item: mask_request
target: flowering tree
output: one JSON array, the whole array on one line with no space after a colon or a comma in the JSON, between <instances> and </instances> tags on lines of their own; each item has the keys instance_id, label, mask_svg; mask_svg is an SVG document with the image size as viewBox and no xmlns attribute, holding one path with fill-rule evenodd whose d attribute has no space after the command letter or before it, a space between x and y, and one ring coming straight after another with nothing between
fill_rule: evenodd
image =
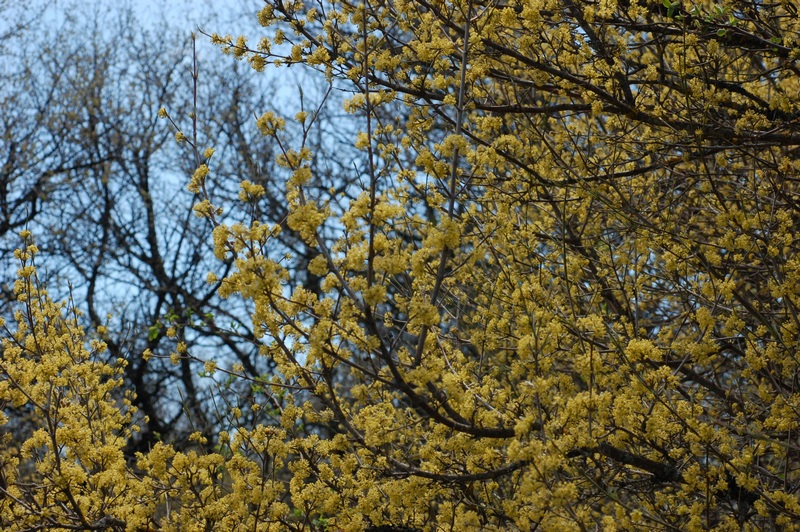
<instances>
[{"instance_id":1,"label":"flowering tree","mask_svg":"<svg viewBox=\"0 0 800 532\"><path fill-rule=\"evenodd\" d=\"M233 266L225 275L209 275L222 297L240 296L252 302L252 327L262 355L275 364L274 376L260 380L250 408L266 413L260 421L243 421L240 405L227 405L215 451L180 453L161 443L122 469L131 481L125 497L136 497L139 481L153 487L141 513L112 512L115 526L357 530L706 529L789 529L800 520L798 430L798 220L800 20L790 3L714 2L429 2L422 0L365 3L268 1L258 19L271 33L252 47L245 38L211 37L226 51L260 69L305 64L352 94L345 106L362 130L351 141L361 152L361 194L341 206L323 193L309 134L321 114L305 107L294 118L267 111L256 124L277 150L276 163L291 174L282 192L245 179L237 205L214 197L215 151L193 147L204 156L188 187L202 198L194 212L212 223L215 254ZM313 251L304 274L275 240L289 231ZM271 223L258 215L257 202L276 201L287 207L285 219ZM4 487L15 496L7 511L36 512L16 501L39 500ZM246 223L226 223L224 213L247 208L252 214ZM90 463L67 450L43 455L82 465ZM14 358L4 373L8 391L27 385L12 373ZM299 274L322 279L318 286L295 282ZM182 347L173 355L176 362L195 355ZM124 436L125 418L106 431ZM65 477L44 478L63 491ZM233 379L249 377L235 368L224 372ZM85 475L73 481L82 487L94 477ZM205 371L220 371L211 359Z\"/></svg>"},{"instance_id":2,"label":"flowering tree","mask_svg":"<svg viewBox=\"0 0 800 532\"><path fill-rule=\"evenodd\" d=\"M252 381L270 373L272 362L258 354L248 317L248 301L219 299L215 285L205 282L209 270L222 276L231 265L215 260L206 222L191 215L196 196L185 188L184 176L193 172L200 156L190 145L174 143L174 134L157 117L159 108L167 108L191 138L215 138L215 172L210 180L215 198L237 198L240 179L248 179L270 190L282 190L285 177L274 163L274 146L253 127L251 116L276 98L274 83L230 59L219 59L217 49L199 42L193 59L193 39L166 22L156 28L142 28L128 9L82 7L61 18L55 6L44 17L61 22L36 27L0 0L0 13L21 28L14 33L0 33L0 53L9 66L1 74L0 99L8 110L0 124L0 135L9 142L0 143L0 273L0 315L10 320L18 231L28 228L36 237L40 275L56 300L68 296L84 314L81 323L89 328L104 324L107 361L125 357L125 387L134 391L141 431L132 435L126 452L144 451L160 440L186 445L188 435L198 429L211 439L220 429L213 404L227 400L241 404L245 416L251 417L248 398L253 392ZM337 192L347 191L349 161L339 139L326 133L326 146L316 150L315 175L336 174ZM273 243L295 253L298 273L292 280L313 289L320 279L304 274L315 252L289 230ZM266 198L252 207L261 219L276 222L286 219L286 203ZM215 379L204 371L204 362L211 358L222 368L240 365L247 380ZM318 86L305 86L304 105L323 100L327 89L324 79ZM31 420L18 419L10 413L15 439L31 431ZM171 364L170 355L180 342L193 356ZM332 119L320 119L310 141L315 146ZM230 211L230 220L247 219L249 211ZM319 177L319 186L327 191L334 179ZM335 162L325 154L334 148L339 152Z\"/></svg>"},{"instance_id":3,"label":"flowering tree","mask_svg":"<svg viewBox=\"0 0 800 532\"><path fill-rule=\"evenodd\" d=\"M34 260L39 248L31 242L30 231L22 231L23 245L15 254L20 266L14 291L17 297L16 328L0 323L4 331L0 369L0 402L5 412L27 408L39 422L38 428L18 447L7 447L13 435L5 431L0 462L0 524L4 530L154 530L187 530L217 528L223 530L252 529L260 522L279 522L288 510L280 500L282 483L272 478L281 463L278 457L258 459L283 450L285 435L278 428L261 426L250 432L241 427L234 436L220 435L220 453L182 452L160 442L131 459L124 452L129 441L140 428L133 420L132 392L119 393L127 363L123 357L109 363L105 361L106 344L98 338L108 332L101 326L89 338L80 324L80 311L72 304L54 303L40 283ZM201 445L206 441L198 431L189 440ZM3 414L0 420L4 425L10 420Z\"/></svg>"},{"instance_id":4,"label":"flowering tree","mask_svg":"<svg viewBox=\"0 0 800 532\"><path fill-rule=\"evenodd\" d=\"M327 206L307 198L309 150L285 146L283 120L267 113L258 124L284 150L278 161L295 172L287 184L289 224L321 252L310 267L325 278L322 295L286 289L284 268L268 250L272 226L216 227L217 254L236 256L237 271L223 280L222 291L252 298L264 353L277 361L282 381L318 399L290 412L296 417L324 416L340 433L303 462L302 475L295 474L294 497L326 514L335 499L338 523L392 523L421 528L582 528L786 526L800 517L798 500L796 315L798 90L798 20L791 6L755 2L464 2L270 2L258 17L273 33L255 46L218 35L215 40L232 53L248 57L252 66L306 64L353 90L348 106L363 128L355 143L365 154L363 194L335 219ZM341 236L330 246L320 236L333 231ZM201 203L199 213L212 217L213 207Z\"/></svg>"}]
</instances>

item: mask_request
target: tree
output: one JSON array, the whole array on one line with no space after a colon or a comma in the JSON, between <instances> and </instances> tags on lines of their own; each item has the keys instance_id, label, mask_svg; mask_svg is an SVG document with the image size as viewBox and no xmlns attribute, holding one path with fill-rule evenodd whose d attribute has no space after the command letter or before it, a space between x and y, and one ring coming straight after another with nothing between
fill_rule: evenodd
<instances>
[{"instance_id":1,"label":"tree","mask_svg":"<svg viewBox=\"0 0 800 532\"><path fill-rule=\"evenodd\" d=\"M257 461L259 453L275 449L269 438L280 434L279 429L262 427L250 433L240 431L232 437L221 435L222 444L236 447L237 455L201 454L194 450L183 453L160 441L130 464L125 452L129 439L141 428L132 421L136 410L129 391L119 398L127 361L122 358L106 363L103 354L108 346L96 336L105 334L105 327L98 327L89 339L80 324L80 312L71 302L55 304L42 286L36 270L37 246L31 242L31 232L23 230L21 247L14 253L20 265L14 291L17 297L16 328L10 329L1 321L4 332L0 365L0 400L5 408L30 408L41 421L39 427L17 448L5 449L0 458L0 524L4 530L152 530L153 524L163 530L186 530L217 527L224 530L251 529L256 524L286 513L272 485L281 485L270 478L280 461ZM202 433L196 431L190 439L203 443ZM4 434L5 444L12 434ZM0 421L9 422L4 414Z\"/></svg>"},{"instance_id":2,"label":"tree","mask_svg":"<svg viewBox=\"0 0 800 532\"><path fill-rule=\"evenodd\" d=\"M357 144L367 155L364 192L339 219L304 195L309 176L302 148L281 157L294 174L287 186L291 225L321 251L312 269L325 277L322 296L285 288L283 268L268 251L269 229L217 227L217 251L237 257L237 271L224 280L221 290L254 300L254 323L286 382L306 390L324 405L297 411L298 416L326 415L341 434L334 447L305 460L304 484L292 492L297 501L340 501L337 522L393 523L422 528L570 528L655 526L661 528L785 527L799 518L797 498L796 319L797 206L798 28L793 6L754 3L512 2L268 3L258 20L277 29L257 46L217 35L216 41L257 66L305 64L352 87L351 108L363 111ZM265 115L261 129L280 142L282 121ZM337 228L341 238L331 247L319 238L320 228ZM398 119L380 109L400 103L409 110Z\"/></svg>"},{"instance_id":3,"label":"tree","mask_svg":"<svg viewBox=\"0 0 800 532\"><path fill-rule=\"evenodd\" d=\"M2 59L0 101L6 110L0 123L0 137L3 141L0 147L0 244L4 261L10 258L16 245L16 233L39 216L47 199L65 186L67 174L88 168L103 162L94 158L94 153L78 153L69 141L71 123L66 114L55 111L64 95L63 73L51 70L52 63L33 61L33 53L24 45L32 40L36 23L42 16L45 10L41 2L34 2L22 8L7 1L0 1L0 9L4 22L0 35L0 58ZM9 280L4 273L1 279L4 291ZM3 271L13 271L12 267L4 267ZM10 245L4 239L10 234Z\"/></svg>"},{"instance_id":4,"label":"tree","mask_svg":"<svg viewBox=\"0 0 800 532\"><path fill-rule=\"evenodd\" d=\"M165 24L157 31L144 29L128 9L83 8L71 12L58 26L17 36L16 67L3 89L8 98L6 159L0 205L5 221L0 223L7 277L3 279L5 301L13 301L14 250L19 229L28 228L36 234L41 276L56 298L69 297L84 314L82 325L90 328L104 325L107 360L126 359L126 386L136 392L132 399L138 408L142 430L131 437L127 454L146 450L159 440L187 446L188 435L199 429L210 439L221 430L213 404L220 401L240 404L247 417L254 417L248 408L258 380L270 375L272 364L258 355L249 322L249 308L239 299L221 300L207 278L209 270L223 274L230 265L216 262L205 222L190 213L195 199L180 176L193 173L203 150L174 142L174 133L157 119L159 109L167 107L178 122L195 125L194 141L216 146L215 197L236 199L239 193L238 180L246 178L270 189L283 182L268 140L247 124L276 97L272 83L258 80L247 68L229 61L205 61L215 50L197 49L193 60L193 42L187 34ZM251 206L264 219L279 221L286 218L286 205L267 199ZM207 360L226 370L241 365L243 380L215 379L203 369ZM281 245L307 263L309 250L290 230L280 237ZM326 171L325 153L338 143L328 139L326 148L319 149L318 175ZM169 359L179 342L191 350L193 358ZM306 86L306 104L322 98L312 86ZM337 171L337 190L349 185ZM32 428L12 431L23 440ZM233 219L244 219L248 214L232 212ZM140 354L146 350L153 356L146 361ZM303 280L310 287L319 280Z\"/></svg>"},{"instance_id":5,"label":"tree","mask_svg":"<svg viewBox=\"0 0 800 532\"><path fill-rule=\"evenodd\" d=\"M250 179L241 181L238 201L225 194L214 153L205 154L189 128L177 132L199 155L188 188L200 198L193 210L212 224L215 255L231 268L211 275L223 299L238 295L251 303L252 333L275 373L260 380L251 410L266 412L266 419L245 418L238 403L217 410L227 428L214 442L201 432L191 436L196 449L184 452L162 444L140 452L125 473L157 488L144 493L144 515L112 511L115 526L354 530L675 529L792 529L800 520L797 388L798 147L800 27L792 5L755 3L518 2L286 2L268 1L258 20L272 32L253 47L243 38L212 36L224 50L258 69L305 64L351 96L345 105L362 131L352 138L363 191L340 204L324 192L339 176L320 170L311 130L325 114L305 107L294 117L268 111L256 122L288 177L284 188ZM50 453L7 464L4 516L43 513L31 485L64 487L63 477L47 476ZM2 400L24 403L27 383L15 376L23 359L4 355ZM38 484L18 480L25 464L37 464ZM273 220L253 206L284 206L285 217ZM252 376L210 364L205 370L247 380ZM21 314L23 329L37 330L38 313ZM196 356L188 346L173 353L177 362ZM66 460L87 468L87 460L75 460L64 442ZM105 432L126 434L124 419ZM66 436L50 428L50 442Z\"/></svg>"}]
</instances>

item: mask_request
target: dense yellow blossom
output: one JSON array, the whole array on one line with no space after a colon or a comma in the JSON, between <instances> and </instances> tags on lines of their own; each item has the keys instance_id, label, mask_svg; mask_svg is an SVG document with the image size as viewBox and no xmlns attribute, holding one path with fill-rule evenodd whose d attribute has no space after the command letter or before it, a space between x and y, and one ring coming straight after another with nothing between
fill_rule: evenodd
<instances>
[{"instance_id":1,"label":"dense yellow blossom","mask_svg":"<svg viewBox=\"0 0 800 532\"><path fill-rule=\"evenodd\" d=\"M799 143L797 74L784 66L800 41L800 24L782 7L671 3L567 2L482 3L401 1L388 3L269 3L258 15L262 26L275 28L270 42L250 52L276 64L303 62L353 87L344 109L362 123L353 143L367 158L364 190L339 217L304 195L315 179L310 171L288 182L289 227L319 251L308 270L324 278L321 295L287 291L287 274L263 246L227 279L226 293L240 293L255 303L254 321L286 384L300 387L319 401L303 407L306 416L329 411L355 462L322 451L323 439L309 443L319 458L292 470L292 504L337 502L329 524L346 530L387 523L421 529L692 529L773 524L798 522L800 515L778 495L800 481L795 472L798 456L783 445L798 428L794 396L797 222L794 147ZM285 143L282 120L269 113L258 122L262 132L282 145L279 163L296 170L301 160Z\"/></svg>"},{"instance_id":2,"label":"dense yellow blossom","mask_svg":"<svg viewBox=\"0 0 800 532\"><path fill-rule=\"evenodd\" d=\"M215 449L199 432L185 452L161 443L131 464L122 453L133 413L120 389L119 368L96 360L104 345L88 341L68 308L51 302L38 283L30 243L18 251L18 327L4 338L0 398L12 408L30 408L45 420L20 448L3 453L3 526L188 530L362 530L384 525L416 530L794 530L800 522L799 418L800 214L800 75L800 19L789 3L640 2L543 0L501 2L404 0L360 3L269 0L257 19L269 34L253 49L244 38L213 36L214 43L253 66L304 64L354 94L344 106L360 132L351 141L363 158L362 189L341 212L314 194L318 176L306 141L311 113L289 122L275 111L266 111L253 125L277 147L276 163L290 173L285 190L286 218L273 226L257 218L225 226L205 184L209 167L200 164L188 186L201 196L194 212L212 223L215 255L232 267L225 276L209 275L222 297L242 296L251 303L255 340L276 371L258 385L266 397L282 396L253 410L270 412L271 422L244 426L241 405L225 405L226 430ZM290 231L314 251L304 272L323 278L318 286L297 286L285 250L269 245L278 231ZM245 180L240 200L256 205L265 189ZM171 357L176 364L194 356L181 342ZM302 127L302 138L291 139L288 127ZM224 371L208 359L205 373Z\"/></svg>"},{"instance_id":3,"label":"dense yellow blossom","mask_svg":"<svg viewBox=\"0 0 800 532\"><path fill-rule=\"evenodd\" d=\"M19 308L16 330L4 329L0 367L0 401L9 408L28 409L41 427L29 434L16 434L25 442L17 449L0 446L0 527L4 530L52 529L57 530L245 530L279 530L288 509L280 500L287 490L285 484L273 477L288 452L281 432L261 427L249 433L243 426L232 440L219 439L228 451L221 453L176 452L171 446L158 443L147 455L125 456L125 447L132 430L138 430L131 420L135 410L121 387L124 359L113 365L101 361L105 346L100 340L88 340L78 321L78 312L70 305L52 302L39 282L34 265L35 252L28 245L20 268L28 273L15 285ZM267 463L259 457L267 448L273 459ZM209 360L205 370L212 374L217 366ZM205 439L198 435L192 439L202 445ZM0 422L9 423L4 415Z\"/></svg>"}]
</instances>

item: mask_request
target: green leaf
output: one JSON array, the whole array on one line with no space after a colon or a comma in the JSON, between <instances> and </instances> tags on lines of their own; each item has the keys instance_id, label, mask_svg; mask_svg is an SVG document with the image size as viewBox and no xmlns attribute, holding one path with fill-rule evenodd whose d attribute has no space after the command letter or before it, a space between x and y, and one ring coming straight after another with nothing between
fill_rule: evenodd
<instances>
[{"instance_id":1,"label":"green leaf","mask_svg":"<svg viewBox=\"0 0 800 532\"><path fill-rule=\"evenodd\" d=\"M156 323L148 328L148 339L149 341L153 341L158 337L162 324L159 322Z\"/></svg>"}]
</instances>

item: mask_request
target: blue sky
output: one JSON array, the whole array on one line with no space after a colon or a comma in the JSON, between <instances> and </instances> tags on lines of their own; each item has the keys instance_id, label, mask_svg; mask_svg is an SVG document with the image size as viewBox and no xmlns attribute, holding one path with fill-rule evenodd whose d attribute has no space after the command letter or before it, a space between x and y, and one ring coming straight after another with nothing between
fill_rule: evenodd
<instances>
[{"instance_id":1,"label":"blue sky","mask_svg":"<svg viewBox=\"0 0 800 532\"><path fill-rule=\"evenodd\" d=\"M190 32L200 28L209 32L254 35L260 33L255 13L264 5L262 0L47 0L30 0L23 2L16 0L0 0L0 37L17 21L35 19L38 25L43 28L58 26L67 16L84 17L93 12L106 13L110 16L130 9L142 24L154 27L165 25L180 31Z\"/></svg>"}]
</instances>

